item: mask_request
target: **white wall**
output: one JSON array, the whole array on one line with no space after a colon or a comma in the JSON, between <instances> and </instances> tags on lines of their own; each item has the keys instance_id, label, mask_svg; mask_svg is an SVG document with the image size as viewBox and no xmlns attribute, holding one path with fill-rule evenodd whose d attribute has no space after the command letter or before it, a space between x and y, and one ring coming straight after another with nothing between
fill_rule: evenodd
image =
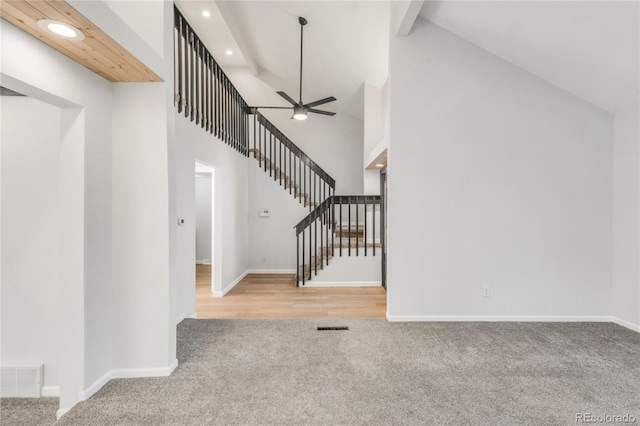
<instances>
[{"instance_id":1,"label":"white wall","mask_svg":"<svg viewBox=\"0 0 640 426\"><path fill-rule=\"evenodd\" d=\"M1 278L2 350L1 356L2 364L44 363L44 387L59 387L59 360L62 349L57 335L60 324L60 253L61 247L60 164L61 124L62 120L60 108L26 97L2 97L0 120L2 124L1 141L2 157L2 274Z\"/></svg>"},{"instance_id":2,"label":"white wall","mask_svg":"<svg viewBox=\"0 0 640 426\"><path fill-rule=\"evenodd\" d=\"M259 168L259 162L250 156L248 169L249 179L249 206L248 215L249 237L249 269L257 270L286 271L295 271L296 265L296 237L294 226L301 220L309 214L309 207L305 207L286 190L265 171ZM261 209L269 210L271 217L258 217Z\"/></svg>"},{"instance_id":3,"label":"white wall","mask_svg":"<svg viewBox=\"0 0 640 426\"><path fill-rule=\"evenodd\" d=\"M364 87L364 134L363 167L367 167L369 158L376 147L382 140L384 131L383 102L383 90L365 82ZM378 170L373 170L363 169L364 190L364 194L371 195L380 195L380 174Z\"/></svg>"},{"instance_id":4,"label":"white wall","mask_svg":"<svg viewBox=\"0 0 640 426\"><path fill-rule=\"evenodd\" d=\"M419 17L410 36L392 38L390 49L390 119L388 233L388 314L397 320L411 316L536 316L540 318L598 317L611 315L612 175L612 146L613 124L612 116ZM490 286L491 297L483 297L483 286Z\"/></svg>"},{"instance_id":5,"label":"white wall","mask_svg":"<svg viewBox=\"0 0 640 426\"><path fill-rule=\"evenodd\" d=\"M169 259L167 137L165 128L156 124L166 122L164 85L151 83L122 83L113 85L113 203L114 317L114 367L118 369L167 368L176 355L169 354L168 328L175 328L175 318L169 319Z\"/></svg>"},{"instance_id":6,"label":"white wall","mask_svg":"<svg viewBox=\"0 0 640 426\"><path fill-rule=\"evenodd\" d=\"M201 262L211 262L212 254L212 173L196 173L195 177L196 199L196 261Z\"/></svg>"},{"instance_id":7,"label":"white wall","mask_svg":"<svg viewBox=\"0 0 640 426\"><path fill-rule=\"evenodd\" d=\"M612 312L614 316L640 331L640 149L639 112L637 108L616 114L614 118L613 173L613 265Z\"/></svg>"},{"instance_id":8,"label":"white wall","mask_svg":"<svg viewBox=\"0 0 640 426\"><path fill-rule=\"evenodd\" d=\"M189 120L175 110L174 114L177 150L177 216L185 219L185 225L178 228L177 254L178 276L177 315L189 317L195 313L195 233L196 207L195 198L194 167L196 160L215 168L216 199L214 203L216 223L214 233L221 236L214 246L214 291L221 291L240 277L247 271L249 263L248 226L248 159Z\"/></svg>"},{"instance_id":9,"label":"white wall","mask_svg":"<svg viewBox=\"0 0 640 426\"><path fill-rule=\"evenodd\" d=\"M134 31L160 56L164 56L163 21L164 6L162 1L152 0L105 0L105 3Z\"/></svg>"},{"instance_id":10,"label":"white wall","mask_svg":"<svg viewBox=\"0 0 640 426\"><path fill-rule=\"evenodd\" d=\"M61 408L67 409L77 402L80 392L111 369L112 326L108 314L112 310L111 275L111 171L110 162L111 140L111 84L98 76L6 22L2 21L2 55L1 68L3 85L7 86L64 108L62 113L63 123L61 166L61 185L65 200L63 204L63 226L68 226L63 234L64 256L60 293L61 297L61 329L57 336L60 344L65 346L65 356L60 366Z\"/></svg>"}]
</instances>

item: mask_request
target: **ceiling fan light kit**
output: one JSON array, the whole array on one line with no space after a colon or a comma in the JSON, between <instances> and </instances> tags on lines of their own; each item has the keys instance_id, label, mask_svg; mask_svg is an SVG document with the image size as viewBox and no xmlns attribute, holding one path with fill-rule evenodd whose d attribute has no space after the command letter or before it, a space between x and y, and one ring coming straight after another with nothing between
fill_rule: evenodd
<instances>
[{"instance_id":1,"label":"ceiling fan light kit","mask_svg":"<svg viewBox=\"0 0 640 426\"><path fill-rule=\"evenodd\" d=\"M303 29L307 22L306 18L300 17L298 19L301 27L300 60L300 73L299 100L297 102L283 91L278 91L277 93L290 103L292 107L277 107L263 106L255 107L253 108L280 109L293 109L292 119L301 120L306 120L309 112L324 115L333 116L337 113L333 112L316 109L314 107L337 100L332 96L305 104L302 101L302 92L303 48Z\"/></svg>"}]
</instances>

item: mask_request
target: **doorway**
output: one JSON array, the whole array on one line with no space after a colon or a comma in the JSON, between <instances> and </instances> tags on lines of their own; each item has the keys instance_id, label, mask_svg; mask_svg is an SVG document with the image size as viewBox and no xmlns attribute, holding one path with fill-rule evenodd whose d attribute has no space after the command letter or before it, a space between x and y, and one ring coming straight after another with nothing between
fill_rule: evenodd
<instances>
[{"instance_id":1,"label":"doorway","mask_svg":"<svg viewBox=\"0 0 640 426\"><path fill-rule=\"evenodd\" d=\"M216 223L215 218L215 211L216 177L215 168L200 162L196 162L195 167L195 210L196 216L195 225L195 244L196 248L195 252L196 276L196 292L201 291L213 292L215 279L215 270L218 265L215 265L215 227Z\"/></svg>"}]
</instances>

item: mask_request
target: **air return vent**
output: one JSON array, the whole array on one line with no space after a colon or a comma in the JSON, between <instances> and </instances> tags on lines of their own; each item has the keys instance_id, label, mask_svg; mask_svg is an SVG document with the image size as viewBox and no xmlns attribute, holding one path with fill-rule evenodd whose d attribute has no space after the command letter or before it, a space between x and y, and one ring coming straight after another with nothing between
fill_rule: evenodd
<instances>
[{"instance_id":1,"label":"air return vent","mask_svg":"<svg viewBox=\"0 0 640 426\"><path fill-rule=\"evenodd\" d=\"M347 326L336 326L332 327L317 327L317 330L320 331L344 331L349 330L349 327Z\"/></svg>"},{"instance_id":2,"label":"air return vent","mask_svg":"<svg viewBox=\"0 0 640 426\"><path fill-rule=\"evenodd\" d=\"M43 365L20 365L18 366L4 366L0 367L0 397L4 398L9 397L41 397L43 374Z\"/></svg>"}]
</instances>

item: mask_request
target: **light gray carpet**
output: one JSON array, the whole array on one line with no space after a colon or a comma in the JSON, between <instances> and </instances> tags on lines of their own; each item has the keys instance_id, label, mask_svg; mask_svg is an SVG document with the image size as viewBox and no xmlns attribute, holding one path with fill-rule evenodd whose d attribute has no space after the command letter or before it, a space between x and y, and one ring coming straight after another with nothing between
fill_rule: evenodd
<instances>
[{"instance_id":1,"label":"light gray carpet","mask_svg":"<svg viewBox=\"0 0 640 426\"><path fill-rule=\"evenodd\" d=\"M329 424L362 425L572 425L577 413L608 414L632 414L640 421L640 334L612 324L594 323L388 323L384 320L183 320L178 329L179 366L171 377L161 378L113 380L88 401L79 404L59 421L56 425L287 425ZM349 325L350 331L315 331L316 325Z\"/></svg>"},{"instance_id":2,"label":"light gray carpet","mask_svg":"<svg viewBox=\"0 0 640 426\"><path fill-rule=\"evenodd\" d=\"M4 426L49 426L55 422L56 418L56 413L59 407L59 398L2 398L0 401L0 424Z\"/></svg>"}]
</instances>

